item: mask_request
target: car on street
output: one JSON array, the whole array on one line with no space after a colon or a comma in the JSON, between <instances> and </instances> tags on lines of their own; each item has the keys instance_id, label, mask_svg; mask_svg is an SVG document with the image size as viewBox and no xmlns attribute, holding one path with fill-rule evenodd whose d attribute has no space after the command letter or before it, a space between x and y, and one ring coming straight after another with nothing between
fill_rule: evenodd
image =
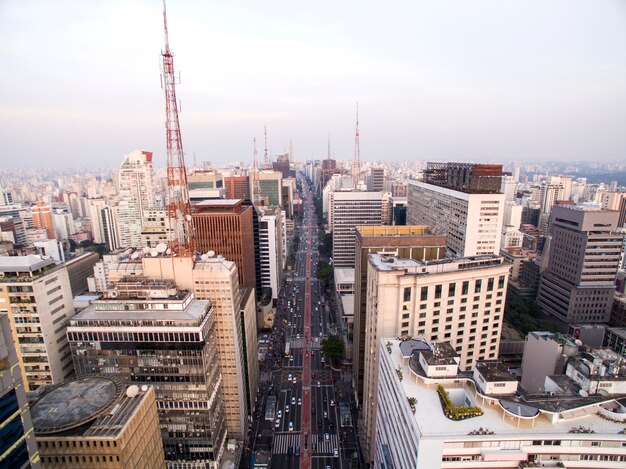
<instances>
[{"instance_id":1,"label":"car on street","mask_svg":"<svg viewBox=\"0 0 626 469\"><path fill-rule=\"evenodd\" d=\"M298 398L298 402L297 400L298 405L302 405L302 401L301 398Z\"/></svg>"},{"instance_id":2,"label":"car on street","mask_svg":"<svg viewBox=\"0 0 626 469\"><path fill-rule=\"evenodd\" d=\"M277 418L279 419L282 418L282 410L278 410L277 414Z\"/></svg>"},{"instance_id":3,"label":"car on street","mask_svg":"<svg viewBox=\"0 0 626 469\"><path fill-rule=\"evenodd\" d=\"M289 422L289 431L293 431L293 422Z\"/></svg>"},{"instance_id":4,"label":"car on street","mask_svg":"<svg viewBox=\"0 0 626 469\"><path fill-rule=\"evenodd\" d=\"M333 455L336 459L337 458L339 457L339 453L337 448L334 448L333 451Z\"/></svg>"},{"instance_id":5,"label":"car on street","mask_svg":"<svg viewBox=\"0 0 626 469\"><path fill-rule=\"evenodd\" d=\"M330 404L331 407L334 407L336 405L335 401L331 399Z\"/></svg>"},{"instance_id":6,"label":"car on street","mask_svg":"<svg viewBox=\"0 0 626 469\"><path fill-rule=\"evenodd\" d=\"M324 441L327 442L330 440L330 436L329 433L325 433L324 436Z\"/></svg>"},{"instance_id":7,"label":"car on street","mask_svg":"<svg viewBox=\"0 0 626 469\"><path fill-rule=\"evenodd\" d=\"M279 428L280 424L280 419L277 419L275 423L275 427L278 428Z\"/></svg>"},{"instance_id":8,"label":"car on street","mask_svg":"<svg viewBox=\"0 0 626 469\"><path fill-rule=\"evenodd\" d=\"M327 419L328 417L328 413L329 412L325 411L323 413L324 418Z\"/></svg>"},{"instance_id":9,"label":"car on street","mask_svg":"<svg viewBox=\"0 0 626 469\"><path fill-rule=\"evenodd\" d=\"M285 407L285 413L289 413L289 406L288 403Z\"/></svg>"},{"instance_id":10,"label":"car on street","mask_svg":"<svg viewBox=\"0 0 626 469\"><path fill-rule=\"evenodd\" d=\"M291 402L292 405L295 405L296 403L296 398L294 397L292 397Z\"/></svg>"},{"instance_id":11,"label":"car on street","mask_svg":"<svg viewBox=\"0 0 626 469\"><path fill-rule=\"evenodd\" d=\"M317 381L317 387L320 388L321 386L321 385L320 381Z\"/></svg>"}]
</instances>

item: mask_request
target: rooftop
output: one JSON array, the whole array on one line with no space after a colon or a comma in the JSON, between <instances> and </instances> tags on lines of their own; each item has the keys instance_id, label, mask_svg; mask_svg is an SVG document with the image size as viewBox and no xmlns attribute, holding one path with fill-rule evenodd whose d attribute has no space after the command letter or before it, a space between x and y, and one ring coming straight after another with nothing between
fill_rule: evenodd
<instances>
[{"instance_id":1,"label":"rooftop","mask_svg":"<svg viewBox=\"0 0 626 469\"><path fill-rule=\"evenodd\" d=\"M399 401L408 407L407 398L416 397L415 423L422 437L447 435L454 436L465 436L481 427L493 432L499 436L527 434L529 438L535 438L543 434L566 434L576 428L583 427L598 433L612 434L617 438L623 436L618 434L624 427L624 422L616 422L600 417L599 413L607 414L607 409L621 408L626 410L620 401L624 396L605 397L599 396L585 398L579 397L563 398L546 395L529 397L513 395L497 396L485 396L480 394L469 373L461 373L451 378L435 378L431 379L421 376L409 367L409 349L414 346L423 349L425 343L413 340L403 341L393 338L381 338L381 345L385 351L385 344L390 344L391 353L381 351L381 360L390 360L392 368L401 371L403 376L402 381L393 373L393 379L397 380L406 398ZM483 415L459 421L452 421L443 414L436 384L442 384L450 393L454 401L458 394L468 398L475 405L479 405L483 410Z\"/></svg>"},{"instance_id":2,"label":"rooftop","mask_svg":"<svg viewBox=\"0 0 626 469\"><path fill-rule=\"evenodd\" d=\"M103 375L98 375L65 381L45 391L31 407L31 413L36 434L40 437L54 434L58 436L74 436L113 437L117 436L131 418L149 390L147 386L138 387L133 385L127 389L115 378Z\"/></svg>"},{"instance_id":3,"label":"rooftop","mask_svg":"<svg viewBox=\"0 0 626 469\"><path fill-rule=\"evenodd\" d=\"M490 361L477 361L474 368L484 377L486 381L491 382L516 381L515 377L510 373L506 366L504 366L501 362L492 360Z\"/></svg>"},{"instance_id":4,"label":"rooftop","mask_svg":"<svg viewBox=\"0 0 626 469\"><path fill-rule=\"evenodd\" d=\"M51 258L37 255L28 255L24 256L0 256L0 272L33 272L41 269L45 267L55 265L55 261Z\"/></svg>"},{"instance_id":5,"label":"rooftop","mask_svg":"<svg viewBox=\"0 0 626 469\"><path fill-rule=\"evenodd\" d=\"M369 255L370 262L380 271L385 271L404 270L408 274L430 274L464 270L467 269L483 268L503 265L503 258L496 255L486 255L428 261L420 261L412 259L407 259L391 254L377 253L373 253Z\"/></svg>"}]
</instances>

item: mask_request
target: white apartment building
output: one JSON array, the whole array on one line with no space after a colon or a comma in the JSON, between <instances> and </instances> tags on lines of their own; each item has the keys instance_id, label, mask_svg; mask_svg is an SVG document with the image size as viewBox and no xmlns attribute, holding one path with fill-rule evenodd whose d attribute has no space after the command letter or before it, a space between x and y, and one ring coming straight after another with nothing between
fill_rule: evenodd
<instances>
[{"instance_id":1,"label":"white apartment building","mask_svg":"<svg viewBox=\"0 0 626 469\"><path fill-rule=\"evenodd\" d=\"M385 192L343 191L333 193L332 202L332 217L331 222L333 237L333 264L337 267L346 267L355 268L355 250L356 244L355 227L362 225L382 225L386 223L386 201Z\"/></svg>"},{"instance_id":2,"label":"white apartment building","mask_svg":"<svg viewBox=\"0 0 626 469\"><path fill-rule=\"evenodd\" d=\"M166 243L173 238L168 211L169 210L162 208L149 208L144 211L142 217L142 229L141 233L142 239L142 246L154 248L160 243Z\"/></svg>"},{"instance_id":3,"label":"white apartment building","mask_svg":"<svg viewBox=\"0 0 626 469\"><path fill-rule=\"evenodd\" d=\"M626 409L617 396L609 393L598 397L585 397L578 394L575 381L563 375L558 379L573 386L571 391L554 389L553 394L527 395L517 391L517 381L498 362L477 362L471 375L454 373L456 357L445 348L416 340L404 341L381 337L377 344L380 357L375 442L371 458L374 468L401 468L432 469L552 467L614 469L623 468L626 463L626 446L624 436ZM445 416L437 385L442 386L454 406L479 406L480 414L458 421ZM624 382L626 378L622 373L611 380Z\"/></svg>"},{"instance_id":4,"label":"white apartment building","mask_svg":"<svg viewBox=\"0 0 626 469\"><path fill-rule=\"evenodd\" d=\"M32 391L43 385L54 384L62 381L73 372L71 355L66 336L66 323L74 314L73 300L68 273L64 264L58 265L51 259L33 255L12 257L0 256L0 312L8 313L18 356L24 375L24 383L27 391Z\"/></svg>"},{"instance_id":5,"label":"white apartment building","mask_svg":"<svg viewBox=\"0 0 626 469\"><path fill-rule=\"evenodd\" d=\"M272 288L272 298L277 300L283 275L286 248L285 243L285 229L282 212L278 209L273 208L262 210L259 220L259 242L261 281L262 288Z\"/></svg>"},{"instance_id":6,"label":"white apartment building","mask_svg":"<svg viewBox=\"0 0 626 469\"><path fill-rule=\"evenodd\" d=\"M363 417L365 437L364 444L372 441L376 418L376 397L378 366L378 344L381 337L420 337L430 342L449 342L459 356L458 364L462 370L469 370L477 360L496 359L498 353L508 279L509 267L500 256L483 256L440 261L423 262L398 258L394 255L370 254L368 260L364 366Z\"/></svg>"},{"instance_id":7,"label":"white apartment building","mask_svg":"<svg viewBox=\"0 0 626 469\"><path fill-rule=\"evenodd\" d=\"M119 242L121 247L141 247L142 216L144 211L155 206L155 199L154 176L152 162L152 152L136 150L125 156L118 174L118 185L119 201L118 222Z\"/></svg>"},{"instance_id":8,"label":"white apartment building","mask_svg":"<svg viewBox=\"0 0 626 469\"><path fill-rule=\"evenodd\" d=\"M500 251L503 216L504 194L496 194L470 193L439 186L416 180L409 180L408 189L407 225L429 225L435 234L442 234L447 236L447 246L449 253L457 257L462 257L487 254L496 254Z\"/></svg>"}]
</instances>

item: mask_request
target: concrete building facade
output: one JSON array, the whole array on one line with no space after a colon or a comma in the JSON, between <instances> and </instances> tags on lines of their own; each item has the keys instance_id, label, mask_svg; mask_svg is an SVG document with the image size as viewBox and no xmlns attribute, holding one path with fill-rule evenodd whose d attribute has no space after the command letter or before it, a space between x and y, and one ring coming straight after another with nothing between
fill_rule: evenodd
<instances>
[{"instance_id":1,"label":"concrete building facade","mask_svg":"<svg viewBox=\"0 0 626 469\"><path fill-rule=\"evenodd\" d=\"M126 385L155 385L156 399L166 462L170 468L216 469L219 465L225 446L227 432L222 399L222 379L219 367L214 309L208 301L194 299L194 294L185 290L178 290L173 282L141 278L119 283L105 294L105 298L95 301L71 319L67 331L77 376L81 377L98 374L113 374Z\"/></svg>"},{"instance_id":2,"label":"concrete building facade","mask_svg":"<svg viewBox=\"0 0 626 469\"><path fill-rule=\"evenodd\" d=\"M417 261L428 261L442 259L445 255L445 236L431 234L427 226L356 226L355 230L356 238L356 257L354 273L354 285L353 368L354 387L358 400L362 400L364 367L365 337L367 320L366 313L368 257L370 253L384 253L393 254L406 259L413 259Z\"/></svg>"},{"instance_id":3,"label":"concrete building facade","mask_svg":"<svg viewBox=\"0 0 626 469\"><path fill-rule=\"evenodd\" d=\"M503 218L504 195L499 193L464 192L456 189L429 183L424 181L410 180L408 186L407 224L416 225L429 225L435 234L447 235L447 244L449 255L459 257L498 253L500 249Z\"/></svg>"},{"instance_id":4,"label":"concrete building facade","mask_svg":"<svg viewBox=\"0 0 626 469\"><path fill-rule=\"evenodd\" d=\"M624 235L615 232L619 212L585 208L580 206L557 206L552 209L551 228L552 239L550 244L547 268L542 274L537 301L538 305L548 314L568 323L585 323L608 322L610 318L616 279Z\"/></svg>"},{"instance_id":5,"label":"concrete building facade","mask_svg":"<svg viewBox=\"0 0 626 469\"><path fill-rule=\"evenodd\" d=\"M67 269L63 264L57 265L50 259L44 259L39 256L30 255L13 257L0 256L0 312L8 312L19 361L24 374L24 386L29 391L34 390L43 385L59 383L73 372L71 356L65 332L67 322L74 314L71 285Z\"/></svg>"},{"instance_id":6,"label":"concrete building facade","mask_svg":"<svg viewBox=\"0 0 626 469\"><path fill-rule=\"evenodd\" d=\"M470 370L477 360L495 359L498 355L509 269L499 256L483 256L441 261L423 262L402 259L392 255L370 254L368 260L367 294L363 397L362 408L364 443L372 443L376 424L376 399L378 383L380 337L411 337L422 338L431 343L449 342L458 357L458 365L461 370Z\"/></svg>"}]
</instances>

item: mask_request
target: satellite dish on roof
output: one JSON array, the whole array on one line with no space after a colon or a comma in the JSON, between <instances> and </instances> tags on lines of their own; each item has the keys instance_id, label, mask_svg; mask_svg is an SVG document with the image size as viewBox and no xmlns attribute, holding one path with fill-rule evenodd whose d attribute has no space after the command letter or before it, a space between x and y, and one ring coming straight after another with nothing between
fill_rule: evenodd
<instances>
[{"instance_id":1,"label":"satellite dish on roof","mask_svg":"<svg viewBox=\"0 0 626 469\"><path fill-rule=\"evenodd\" d=\"M141 391L144 392L148 391L148 386L146 385L142 385L141 387Z\"/></svg>"},{"instance_id":2,"label":"satellite dish on roof","mask_svg":"<svg viewBox=\"0 0 626 469\"><path fill-rule=\"evenodd\" d=\"M155 249L159 253L164 253L167 249L167 245L164 243L158 243Z\"/></svg>"},{"instance_id":3,"label":"satellite dish on roof","mask_svg":"<svg viewBox=\"0 0 626 469\"><path fill-rule=\"evenodd\" d=\"M579 392L579 395L583 397L587 397L589 396L588 392L583 389L582 388Z\"/></svg>"},{"instance_id":4,"label":"satellite dish on roof","mask_svg":"<svg viewBox=\"0 0 626 469\"><path fill-rule=\"evenodd\" d=\"M139 253L138 252L134 252L131 256L132 261L133 260L135 260L139 257Z\"/></svg>"},{"instance_id":5,"label":"satellite dish on roof","mask_svg":"<svg viewBox=\"0 0 626 469\"><path fill-rule=\"evenodd\" d=\"M158 251L156 249L152 249L150 252L150 254L153 258L154 257L158 256Z\"/></svg>"},{"instance_id":6,"label":"satellite dish on roof","mask_svg":"<svg viewBox=\"0 0 626 469\"><path fill-rule=\"evenodd\" d=\"M191 221L192 220L192 216L189 214L187 214L186 217L187 221Z\"/></svg>"},{"instance_id":7,"label":"satellite dish on roof","mask_svg":"<svg viewBox=\"0 0 626 469\"><path fill-rule=\"evenodd\" d=\"M205 261L210 257L206 254L202 254L204 255L201 255L200 259L202 260L200 261Z\"/></svg>"},{"instance_id":8,"label":"satellite dish on roof","mask_svg":"<svg viewBox=\"0 0 626 469\"><path fill-rule=\"evenodd\" d=\"M215 256L215 252L212 250L211 250L207 252L207 256L209 257L213 257Z\"/></svg>"},{"instance_id":9,"label":"satellite dish on roof","mask_svg":"<svg viewBox=\"0 0 626 469\"><path fill-rule=\"evenodd\" d=\"M169 255L170 255L172 251L171 250L169 247L167 250L166 248L166 254Z\"/></svg>"},{"instance_id":10,"label":"satellite dish on roof","mask_svg":"<svg viewBox=\"0 0 626 469\"><path fill-rule=\"evenodd\" d=\"M132 385L128 387L126 391L126 396L130 398L136 397L139 392L139 387L136 385Z\"/></svg>"},{"instance_id":11,"label":"satellite dish on roof","mask_svg":"<svg viewBox=\"0 0 626 469\"><path fill-rule=\"evenodd\" d=\"M583 342L579 339L577 339L574 341L577 346L582 346L583 344Z\"/></svg>"}]
</instances>

